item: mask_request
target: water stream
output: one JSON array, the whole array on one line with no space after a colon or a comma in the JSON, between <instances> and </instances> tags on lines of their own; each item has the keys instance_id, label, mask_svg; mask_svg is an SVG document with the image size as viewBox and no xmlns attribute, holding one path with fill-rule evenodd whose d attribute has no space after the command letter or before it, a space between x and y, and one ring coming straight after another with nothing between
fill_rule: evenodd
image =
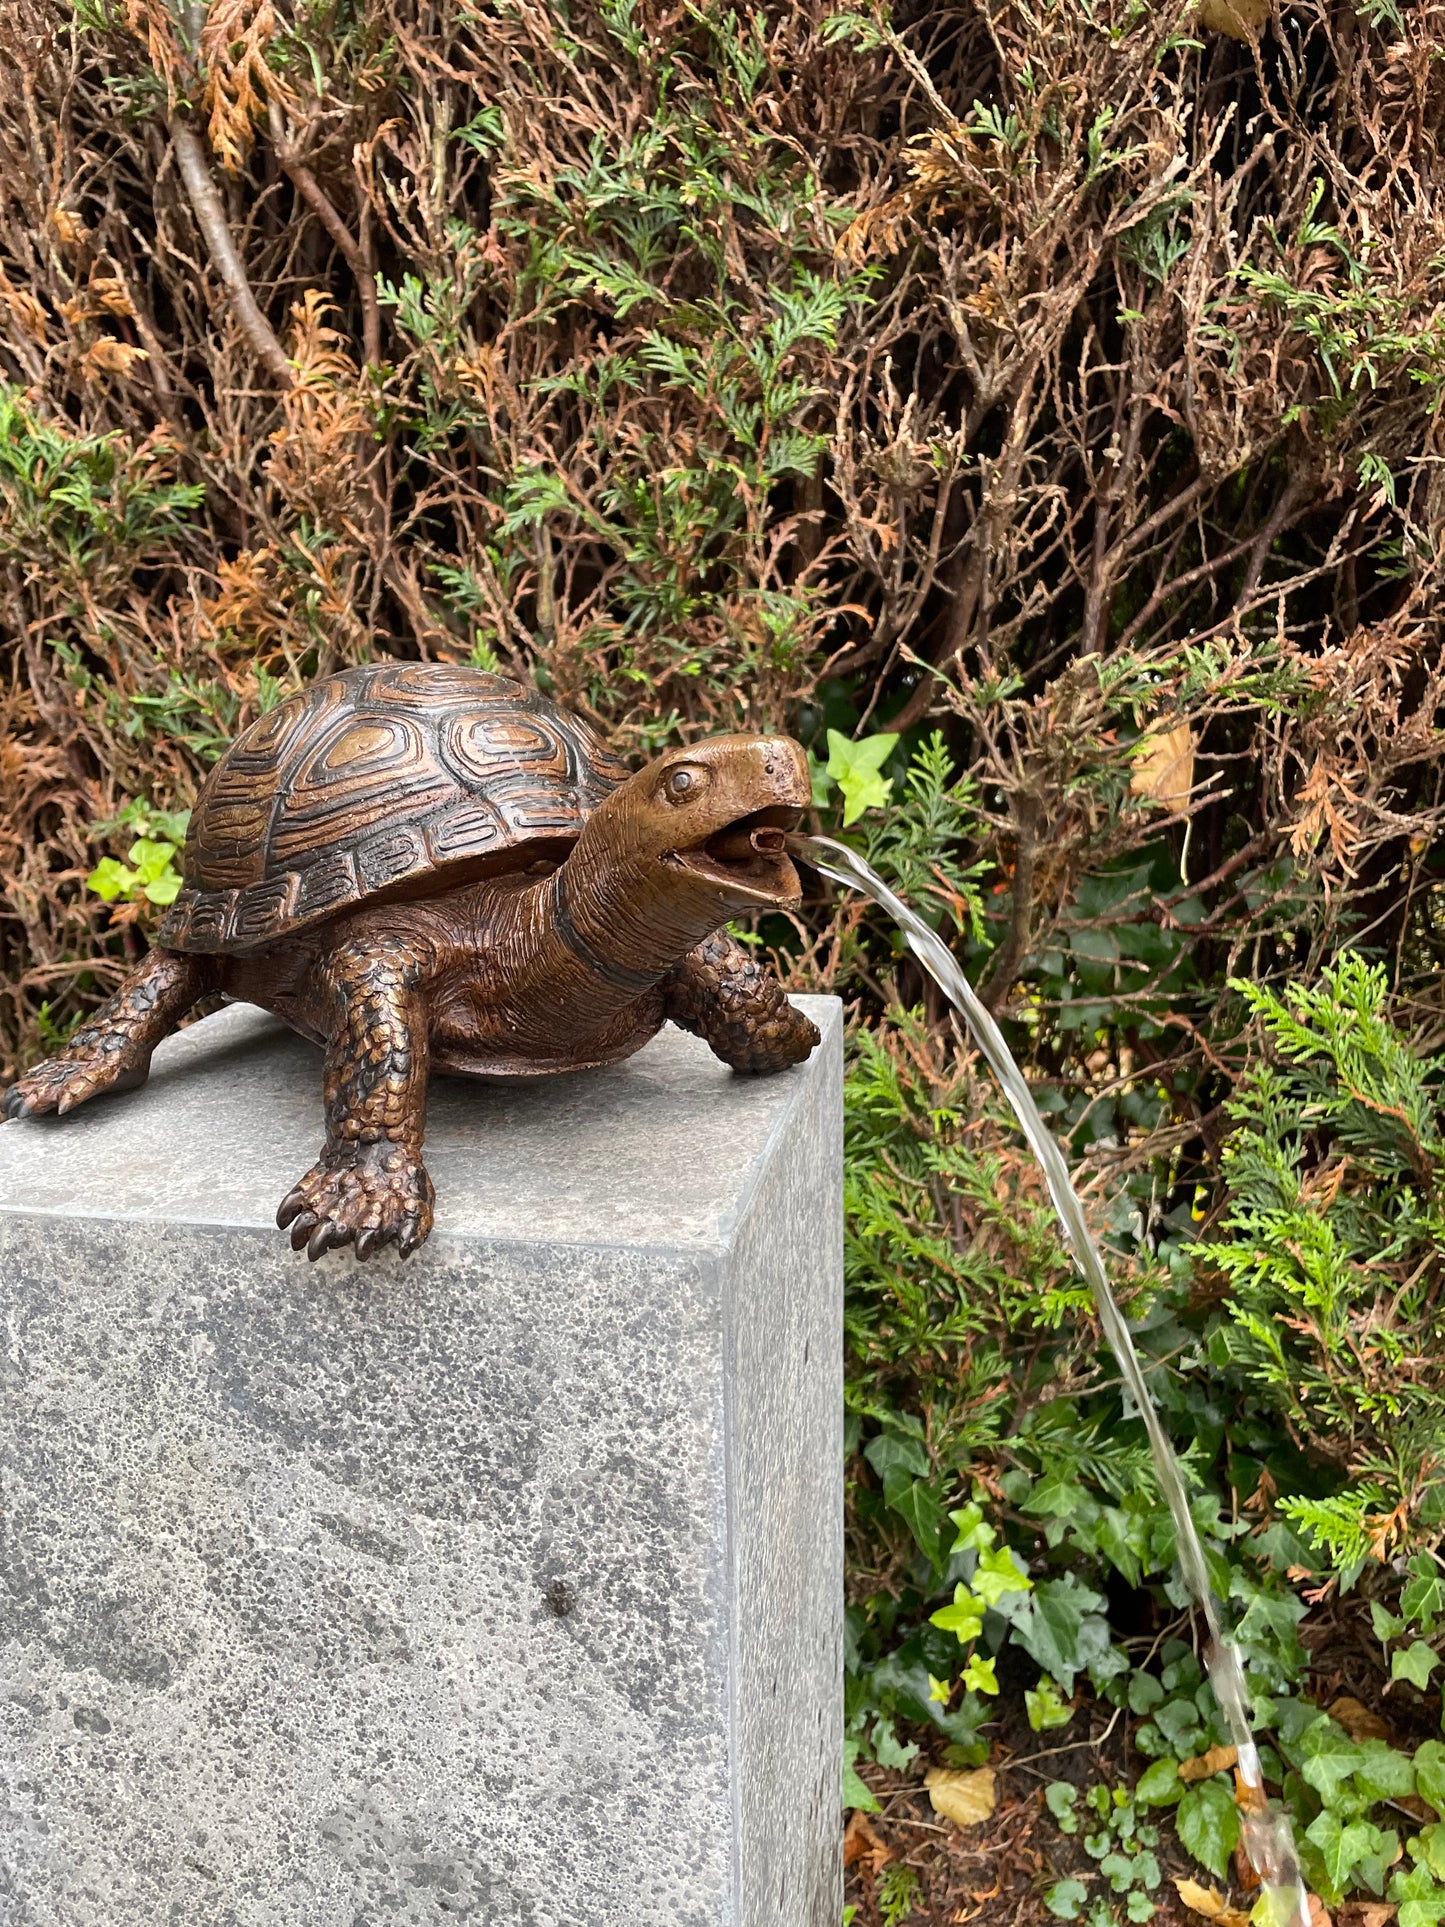
<instances>
[{"instance_id":1,"label":"water stream","mask_svg":"<svg viewBox=\"0 0 1445 1927\"><path fill-rule=\"evenodd\" d=\"M979 1047L994 1072L1045 1175L1052 1202L1071 1251L1092 1294L1100 1321L1144 1425L1160 1484L1174 1522L1179 1566L1209 1632L1204 1662L1231 1741L1237 1750L1238 1800L1245 1851L1260 1878L1266 1927L1310 1927L1309 1909L1288 1815L1269 1808L1249 1714L1247 1692L1238 1650L1224 1634L1219 1603L1210 1584L1202 1545L1191 1512L1182 1468L1158 1416L1130 1330L1117 1303L1058 1142L1045 1123L1000 1030L941 938L885 885L856 853L826 837L789 836L791 853L834 880L864 893L890 914L924 968L963 1015Z\"/></svg>"}]
</instances>

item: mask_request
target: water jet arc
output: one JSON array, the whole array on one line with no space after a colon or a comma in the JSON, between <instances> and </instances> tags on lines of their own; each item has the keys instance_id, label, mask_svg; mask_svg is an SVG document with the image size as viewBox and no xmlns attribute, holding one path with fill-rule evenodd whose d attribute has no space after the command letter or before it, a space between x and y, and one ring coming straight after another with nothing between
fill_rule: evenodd
<instances>
[{"instance_id":1,"label":"water jet arc","mask_svg":"<svg viewBox=\"0 0 1445 1927\"><path fill-rule=\"evenodd\" d=\"M881 880L857 853L827 837L795 835L786 838L789 853L833 880L868 896L891 916L922 965L962 1015L999 1082L1040 1165L1069 1248L1091 1292L1101 1324L1146 1430L1158 1477L1175 1526L1177 1561L1209 1632L1204 1664L1237 1756L1237 1796L1244 1848L1260 1880L1267 1927L1311 1927L1307 1896L1288 1814L1269 1807L1248 1708L1248 1698L1239 1651L1224 1633L1219 1602L1209 1581L1203 1548L1190 1508L1181 1464L1163 1428L1130 1331L1113 1292L1058 1141L1046 1125L1002 1033L942 939Z\"/></svg>"}]
</instances>

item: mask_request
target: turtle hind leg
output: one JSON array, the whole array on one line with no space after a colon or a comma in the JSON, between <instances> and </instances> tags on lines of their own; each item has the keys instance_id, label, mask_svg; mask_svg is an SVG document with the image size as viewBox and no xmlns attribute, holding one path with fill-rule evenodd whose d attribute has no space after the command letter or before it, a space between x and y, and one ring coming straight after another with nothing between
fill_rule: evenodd
<instances>
[{"instance_id":1,"label":"turtle hind leg","mask_svg":"<svg viewBox=\"0 0 1445 1927\"><path fill-rule=\"evenodd\" d=\"M132 1089L145 1082L155 1047L215 984L217 972L214 960L208 957L154 948L118 989L72 1037L63 1051L38 1065L9 1088L0 1101L0 1114L13 1118L67 1112L99 1094Z\"/></svg>"},{"instance_id":2,"label":"turtle hind leg","mask_svg":"<svg viewBox=\"0 0 1445 1927\"><path fill-rule=\"evenodd\" d=\"M793 1007L775 978L747 947L721 931L694 948L663 982L667 1018L705 1040L716 1056L736 1070L760 1074L776 1072L806 1060L821 1037L812 1021Z\"/></svg>"},{"instance_id":3,"label":"turtle hind leg","mask_svg":"<svg viewBox=\"0 0 1445 1927\"><path fill-rule=\"evenodd\" d=\"M352 1242L358 1259L391 1242L404 1258L429 1235L435 1193L421 1158L428 1068L428 1025L425 998L426 954L400 937L345 946L325 966L339 1008L325 1056L326 1142L319 1160L284 1199L276 1214L279 1227L290 1228L292 1246L316 1260L325 1250Z\"/></svg>"}]
</instances>

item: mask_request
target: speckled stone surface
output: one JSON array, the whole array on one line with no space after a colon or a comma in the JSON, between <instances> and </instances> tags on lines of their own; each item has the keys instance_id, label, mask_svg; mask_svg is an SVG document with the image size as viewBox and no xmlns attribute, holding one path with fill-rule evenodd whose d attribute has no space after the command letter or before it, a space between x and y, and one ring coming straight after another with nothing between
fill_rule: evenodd
<instances>
[{"instance_id":1,"label":"speckled stone surface","mask_svg":"<svg viewBox=\"0 0 1445 1927\"><path fill-rule=\"evenodd\" d=\"M770 1080L733 1078L697 1041L669 1030L626 1066L518 1087L437 1081L426 1147L439 1198L435 1233L408 1263L333 1253L311 1267L273 1227L274 1208L321 1142L317 1055L248 1008L229 1009L163 1046L149 1086L69 1117L0 1126L0 1916L8 1927L383 1927L464 1920L508 1927L836 1927L842 1905L837 1845L841 1585L840 1402L840 1020L831 1000L807 1000L826 1038L808 1065Z\"/></svg>"}]
</instances>

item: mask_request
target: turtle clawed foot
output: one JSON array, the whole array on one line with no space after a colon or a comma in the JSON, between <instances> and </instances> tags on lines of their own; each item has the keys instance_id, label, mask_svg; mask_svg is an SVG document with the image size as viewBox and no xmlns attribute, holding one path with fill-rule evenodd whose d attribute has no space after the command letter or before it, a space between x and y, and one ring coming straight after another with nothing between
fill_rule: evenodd
<instances>
[{"instance_id":1,"label":"turtle clawed foot","mask_svg":"<svg viewBox=\"0 0 1445 1927\"><path fill-rule=\"evenodd\" d=\"M785 1001L779 1010L758 1024L741 1050L727 1053L726 1060L738 1072L762 1075L773 1074L805 1061L820 1041L821 1034L811 1019Z\"/></svg>"},{"instance_id":2,"label":"turtle clawed foot","mask_svg":"<svg viewBox=\"0 0 1445 1927\"><path fill-rule=\"evenodd\" d=\"M806 1061L821 1040L821 1033L815 1023L802 1012L788 1005L786 1021L779 1028L778 1054L785 1060L780 1067L786 1067Z\"/></svg>"},{"instance_id":3,"label":"turtle clawed foot","mask_svg":"<svg viewBox=\"0 0 1445 1927\"><path fill-rule=\"evenodd\" d=\"M403 1259L428 1237L433 1221L434 1188L421 1160L401 1146L386 1141L329 1149L284 1200L277 1212L278 1227L290 1227L292 1247L315 1261L327 1250L352 1243L359 1261L386 1244L395 1243Z\"/></svg>"},{"instance_id":4,"label":"turtle clawed foot","mask_svg":"<svg viewBox=\"0 0 1445 1927\"><path fill-rule=\"evenodd\" d=\"M11 1086L0 1099L0 1116L7 1118L35 1117L51 1113L64 1115L99 1094L133 1089L145 1081L149 1064L138 1064L121 1052L83 1051L46 1060Z\"/></svg>"}]
</instances>

